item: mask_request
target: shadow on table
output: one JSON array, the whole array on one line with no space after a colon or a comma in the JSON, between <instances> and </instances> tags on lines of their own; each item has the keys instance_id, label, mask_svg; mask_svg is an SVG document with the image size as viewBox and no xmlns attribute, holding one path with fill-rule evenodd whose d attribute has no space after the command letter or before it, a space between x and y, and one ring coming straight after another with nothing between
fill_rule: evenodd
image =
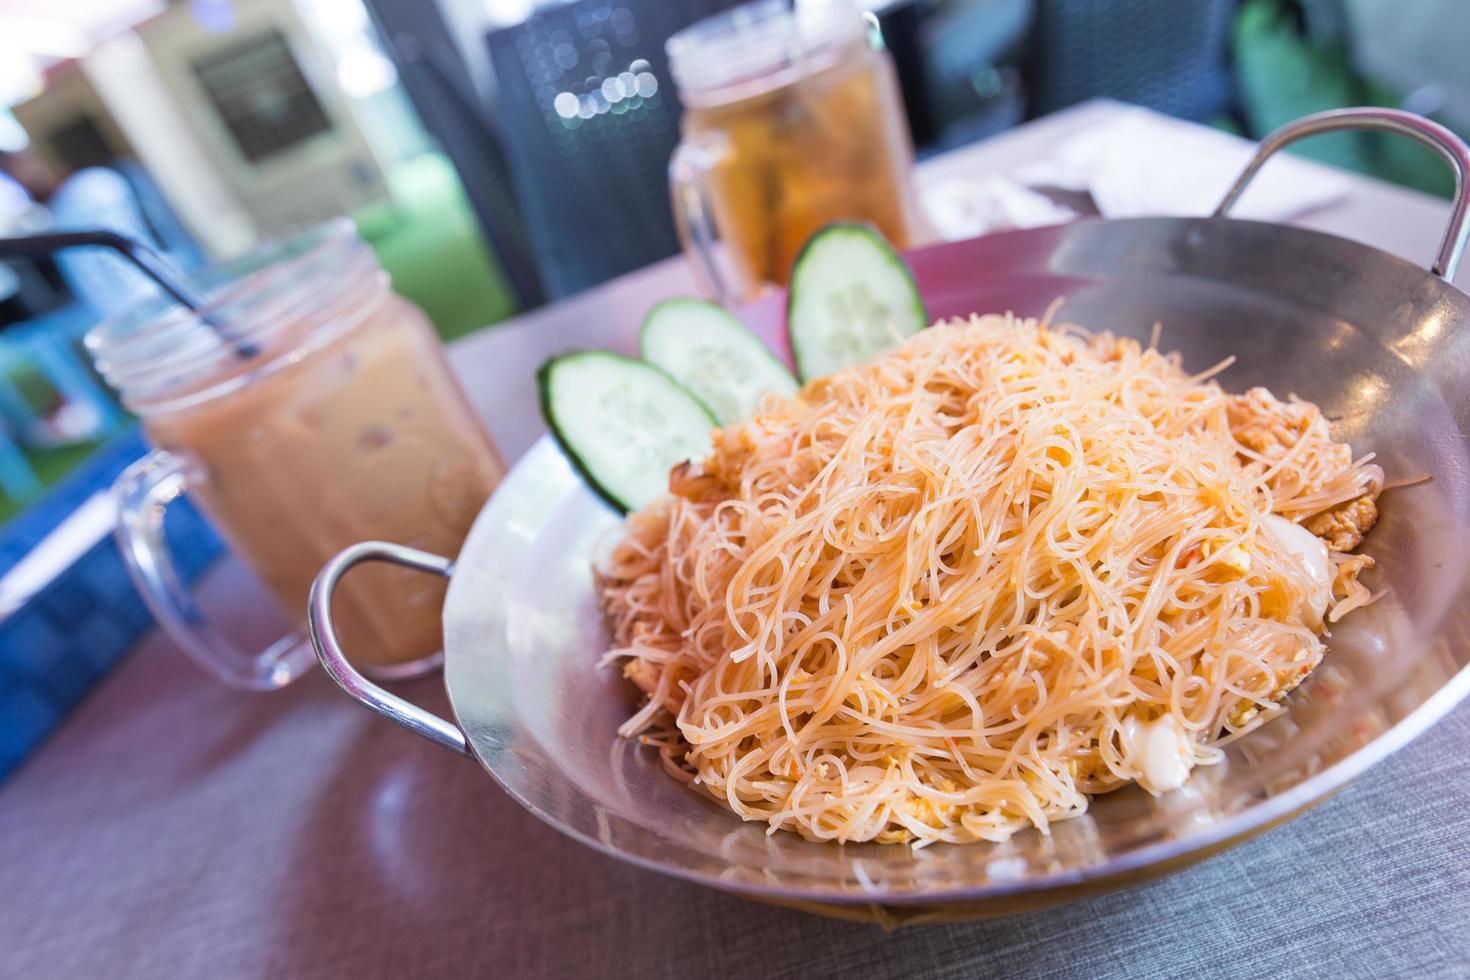
<instances>
[{"instance_id":1,"label":"shadow on table","mask_svg":"<svg viewBox=\"0 0 1470 980\"><path fill-rule=\"evenodd\" d=\"M292 865L301 869L280 897L274 967L291 976L332 973L349 964L371 964L369 975L623 976L716 975L772 970L779 976L818 955L821 976L847 970L900 971L908 954L931 957L936 947L1004 949L1048 918L1059 928L1069 914L1066 909L1023 918L957 926L918 927L887 935L879 928L766 906L627 866L585 848L543 824L504 794L478 764L452 755L363 711L358 735L320 792L292 847ZM447 699L437 678L399 686L409 700L448 715Z\"/></svg>"},{"instance_id":2,"label":"shadow on table","mask_svg":"<svg viewBox=\"0 0 1470 980\"><path fill-rule=\"evenodd\" d=\"M1310 942L1320 934L1329 903L1301 869L1339 861L1358 846L1330 830L1355 833L1363 821L1332 819L1323 808L1266 837L1154 884L1024 916L962 925L908 927L895 933L755 903L624 865L561 836L511 800L476 763L445 752L351 703L318 674L276 695L244 701L232 692L187 682L176 660L161 660L137 682L127 703L149 709L131 722L179 731L187 703L211 716L245 712L181 753L202 773L192 795L212 794L218 778L255 785L270 834L260 835L256 808L235 814L252 845L280 852L260 855L261 873L236 872L271 889L245 905L247 946L269 963L270 976L725 976L861 976L1110 975L1120 971L1120 950L1146 950L1165 973L1186 972L1198 959L1231 956L1270 972L1271 949L1240 947L1240 932L1268 893L1306 910L1294 919L1272 920L1272 943ZM415 703L447 716L448 703L439 677L397 686L396 691ZM219 825L180 851L200 860L224 839ZM141 777L159 768L119 753L110 765L139 767ZM229 813L190 808L215 822L228 821ZM1160 938L1181 928L1190 935L1186 943ZM211 779L203 757L225 760ZM1386 796L1399 799L1406 789L1389 782ZM229 886L216 874L210 896ZM290 771L294 750L304 769ZM167 831L188 836L187 823ZM198 933L180 927L178 941Z\"/></svg>"},{"instance_id":3,"label":"shadow on table","mask_svg":"<svg viewBox=\"0 0 1470 980\"><path fill-rule=\"evenodd\" d=\"M361 736L316 797L318 803L294 844L293 864L310 871L294 878L280 912L279 966L289 975L330 971L335 963L372 961L383 974L454 975L475 968L500 975L607 976L611 951L619 957L617 972L663 973L672 966L688 967L689 915L720 909L723 919L748 922L752 910L773 921L809 922L807 915L746 905L743 901L627 867L587 849L547 827L504 794L479 765L439 749L363 711ZM400 686L400 694L447 715L447 700L437 679ZM360 946L376 951L364 958Z\"/></svg>"}]
</instances>

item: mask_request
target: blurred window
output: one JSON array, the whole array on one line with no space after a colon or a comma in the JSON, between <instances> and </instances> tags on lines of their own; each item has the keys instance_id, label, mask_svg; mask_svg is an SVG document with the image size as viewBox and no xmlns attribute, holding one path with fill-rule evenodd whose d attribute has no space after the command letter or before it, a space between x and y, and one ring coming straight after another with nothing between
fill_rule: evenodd
<instances>
[{"instance_id":1,"label":"blurred window","mask_svg":"<svg viewBox=\"0 0 1470 980\"><path fill-rule=\"evenodd\" d=\"M194 60L192 68L244 157L255 164L332 128L329 118L303 74L281 31L272 28Z\"/></svg>"}]
</instances>

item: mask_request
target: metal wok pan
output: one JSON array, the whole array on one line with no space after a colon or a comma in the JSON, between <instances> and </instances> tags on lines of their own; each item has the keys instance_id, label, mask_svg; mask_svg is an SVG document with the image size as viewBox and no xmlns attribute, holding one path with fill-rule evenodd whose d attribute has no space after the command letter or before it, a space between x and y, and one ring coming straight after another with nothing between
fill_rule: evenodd
<instances>
[{"instance_id":1,"label":"metal wok pan","mask_svg":"<svg viewBox=\"0 0 1470 980\"><path fill-rule=\"evenodd\" d=\"M1431 725L1470 691L1470 298L1448 284L1466 240L1470 150L1447 130L1405 112L1346 110L1301 120L1272 136L1212 218L1098 221L1002 234L919 250L909 256L934 316L1008 310L1034 315L1060 295L1066 320L1144 337L1161 321L1164 347L1182 350L1187 366L1204 368L1233 353L1239 359L1221 380L1234 391L1260 384L1318 402L1357 451L1374 451L1391 478L1429 475L1429 483L1384 495L1381 522L1367 540L1384 598L1335 627L1327 658L1290 701L1290 711L1232 746L1226 764L1197 770L1184 788L1156 800L1133 787L1096 798L1086 816L1056 824L1049 836L1026 830L1005 844L937 845L917 851L901 846L819 844L743 822L665 775L653 752L614 735L636 697L617 672L593 666L607 644L588 569L618 523L545 438L525 456L487 504L456 561L389 544L367 543L349 549L325 567L312 593L310 625L321 662L350 696L451 751L479 760L504 790L537 816L593 848L647 868L760 899L850 917L897 922L1013 912L1119 886L1180 868L1284 821L1323 799ZM1265 157L1300 136L1343 127L1391 130L1432 146L1456 169L1457 194L1449 229L1429 273L1368 246L1297 228L1229 219L1224 214ZM377 687L349 666L330 623L331 590L352 565L373 559L451 577L445 613L445 679L455 720L441 719ZM767 306L746 312L769 332L780 319Z\"/></svg>"}]
</instances>

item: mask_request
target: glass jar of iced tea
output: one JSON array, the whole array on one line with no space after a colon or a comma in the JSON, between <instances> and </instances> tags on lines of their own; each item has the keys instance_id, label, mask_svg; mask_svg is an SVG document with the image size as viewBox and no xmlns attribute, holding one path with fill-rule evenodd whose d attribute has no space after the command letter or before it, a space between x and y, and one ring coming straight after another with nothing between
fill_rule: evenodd
<instances>
[{"instance_id":1,"label":"glass jar of iced tea","mask_svg":"<svg viewBox=\"0 0 1470 980\"><path fill-rule=\"evenodd\" d=\"M670 68L683 105L682 139L669 168L679 235L705 290L725 302L747 299L769 286L787 284L797 253L815 230L834 220L870 221L899 249L914 244L919 216L911 181L913 154L892 61L879 44L872 43L869 22L845 0L790 5L784 0L762 0L705 20L673 36L667 44Z\"/></svg>"},{"instance_id":2,"label":"glass jar of iced tea","mask_svg":"<svg viewBox=\"0 0 1470 980\"><path fill-rule=\"evenodd\" d=\"M234 686L266 690L287 683L314 660L301 631L263 651L241 651L207 624L174 571L161 525L164 506L183 492L201 506L236 554L254 570L291 620L303 622L310 586L319 569L345 546L376 538L453 556L504 469L498 454L461 392L424 313L391 291L387 276L348 220L340 220L268 247L213 274L205 309L195 314L160 299L100 325L86 339L101 372L138 416L155 451L125 472L114 488L120 506L118 539L140 591L158 621L184 651ZM431 667L441 646L442 580L378 564L356 573L338 591L337 621L359 667L380 676L406 676Z\"/></svg>"}]
</instances>

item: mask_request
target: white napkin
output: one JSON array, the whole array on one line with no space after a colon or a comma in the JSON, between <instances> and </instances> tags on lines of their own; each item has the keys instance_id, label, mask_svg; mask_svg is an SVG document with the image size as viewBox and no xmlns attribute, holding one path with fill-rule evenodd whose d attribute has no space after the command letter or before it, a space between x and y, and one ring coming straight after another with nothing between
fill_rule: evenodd
<instances>
[{"instance_id":1,"label":"white napkin","mask_svg":"<svg viewBox=\"0 0 1470 980\"><path fill-rule=\"evenodd\" d=\"M968 180L950 179L921 189L921 203L939 236L952 240L1010 228L1026 228L1065 222L1079 215L1030 187L1048 185L1066 190L1088 192L1104 217L1119 218L1150 215L1203 216L1210 214L1253 154L1254 145L1240 138L1141 109L1129 109L1066 140L1048 155L1005 177L990 176ZM1233 216L1278 221L1334 203L1348 193L1350 178L1331 167L1280 154L1267 163L1231 212Z\"/></svg>"},{"instance_id":2,"label":"white napkin","mask_svg":"<svg viewBox=\"0 0 1470 980\"><path fill-rule=\"evenodd\" d=\"M1092 127L1064 142L1051 156L1023 168L1016 176L1026 185L1048 184L1090 192L1102 216L1116 218L1149 215L1208 216L1251 158L1255 145L1234 136L1138 108L1104 124ZM1339 201L1349 190L1349 177L1334 168L1279 153L1265 165L1231 213L1236 217L1278 221Z\"/></svg>"},{"instance_id":3,"label":"white napkin","mask_svg":"<svg viewBox=\"0 0 1470 980\"><path fill-rule=\"evenodd\" d=\"M985 177L971 180L950 179L921 189L921 204L935 231L942 239L952 241L1002 229L1027 228L1063 223L1077 217L1075 212L1007 177Z\"/></svg>"}]
</instances>

